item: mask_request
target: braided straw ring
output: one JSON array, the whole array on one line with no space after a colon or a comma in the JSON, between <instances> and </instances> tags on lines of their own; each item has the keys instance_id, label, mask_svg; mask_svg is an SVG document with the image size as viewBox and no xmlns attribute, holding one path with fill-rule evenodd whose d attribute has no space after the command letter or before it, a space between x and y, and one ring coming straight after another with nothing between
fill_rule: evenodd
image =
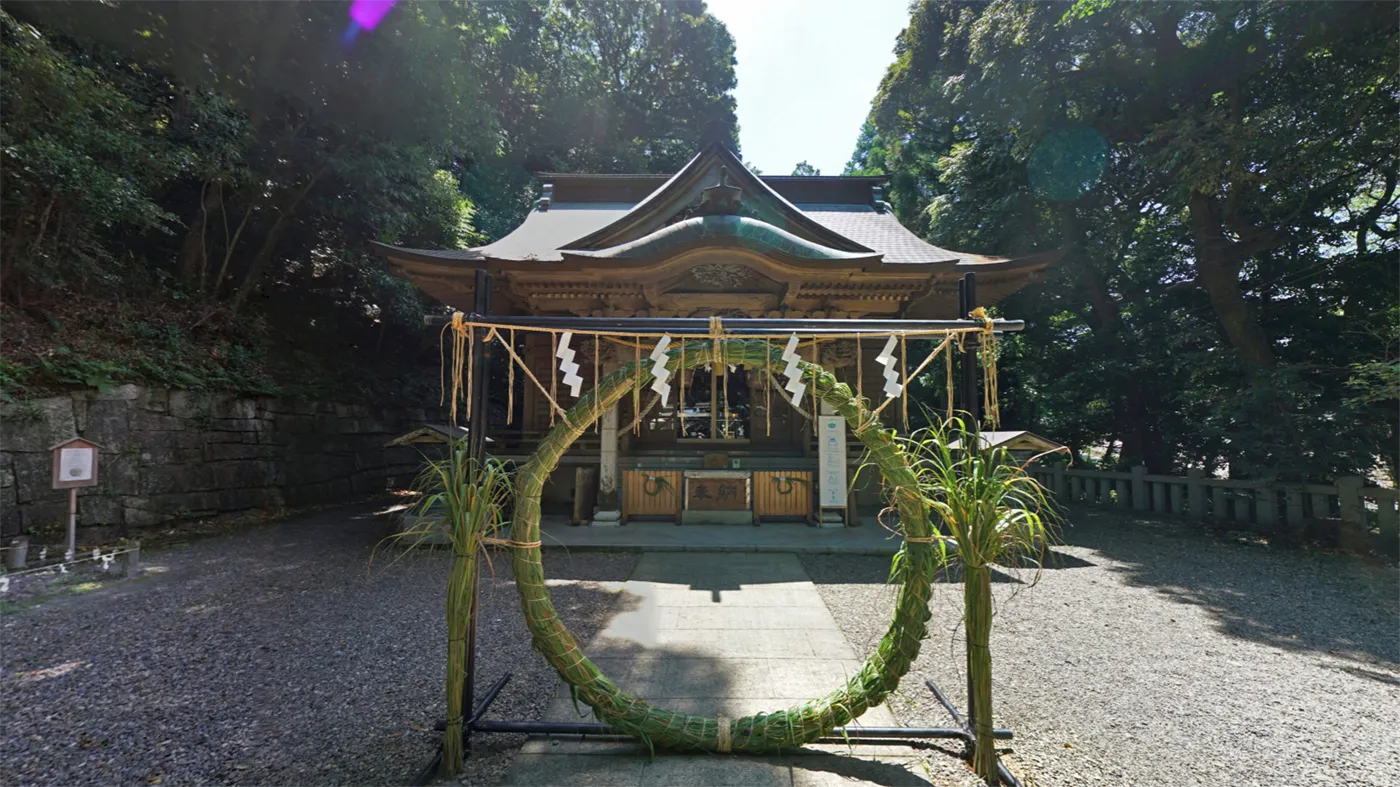
<instances>
[{"instance_id":1,"label":"braided straw ring","mask_svg":"<svg viewBox=\"0 0 1400 787\"><path fill-rule=\"evenodd\" d=\"M883 703L909 669L927 633L931 579L936 560L928 511L915 496L899 495L892 502L899 514L906 540L895 566L899 590L892 624L867 662L845 685L823 697L795 707L733 720L694 716L654 706L621 690L583 655L574 637L559 619L546 586L540 550L540 495L545 482L570 444L587 429L596 410L607 411L640 384L651 382L650 370L634 363L609 374L552 428L517 474L511 564L534 646L575 690L576 698L594 709L595 716L621 733L636 736L653 748L754 752L807 744L860 716L869 708ZM762 340L733 339L716 348L707 341L686 342L683 367L671 367L677 372L714 362L782 371L781 350ZM856 432L889 487L914 487L917 481L889 431L868 427ZM873 419L865 404L829 373L801 361L812 375L814 395L832 405L853 428ZM678 364L683 350L678 346L669 353Z\"/></svg>"}]
</instances>

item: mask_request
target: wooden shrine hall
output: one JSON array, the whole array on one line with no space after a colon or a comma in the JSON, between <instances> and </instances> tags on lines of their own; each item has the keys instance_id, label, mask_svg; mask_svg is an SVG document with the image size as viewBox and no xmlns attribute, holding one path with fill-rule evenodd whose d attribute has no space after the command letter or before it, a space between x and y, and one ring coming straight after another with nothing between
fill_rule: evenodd
<instances>
[{"instance_id":1,"label":"wooden shrine hall","mask_svg":"<svg viewBox=\"0 0 1400 787\"><path fill-rule=\"evenodd\" d=\"M900 224L883 198L884 176L755 176L724 144L710 144L674 176L538 173L543 193L520 227L492 244L464 250L427 250L378 245L394 271L455 310L472 311L474 271L485 268L493 277L492 314L540 316L958 319L958 279L975 271L979 305L989 305L1039 278L1060 252L1011 259L955 252L926 243ZM686 373L683 401L637 415L630 397L602 416L600 428L575 443L546 488L545 509L600 526L647 517L699 523L758 523L772 517L816 520L817 443L811 417L781 396L767 396L761 377L723 364ZM507 360L495 358L489 430L494 455L524 457L550 425L549 403L518 375L509 420L504 389ZM819 362L854 385L858 355L866 382L879 379L879 339L871 337L856 352L855 339L820 343ZM633 359L637 349L619 341L581 339L574 344L587 391L596 365L602 375ZM538 379L548 381L556 360L549 334L521 334L515 348ZM878 506L878 488L861 491L860 503ZM856 517L854 507L843 519L849 525Z\"/></svg>"}]
</instances>

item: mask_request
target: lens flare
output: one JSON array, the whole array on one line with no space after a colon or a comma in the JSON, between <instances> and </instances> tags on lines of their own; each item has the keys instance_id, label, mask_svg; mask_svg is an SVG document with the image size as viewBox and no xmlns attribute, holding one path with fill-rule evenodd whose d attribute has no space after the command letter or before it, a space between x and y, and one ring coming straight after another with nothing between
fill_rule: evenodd
<instances>
[{"instance_id":1,"label":"lens flare","mask_svg":"<svg viewBox=\"0 0 1400 787\"><path fill-rule=\"evenodd\" d=\"M351 5L349 12L350 18L362 29L372 31L383 19L398 0L355 0Z\"/></svg>"},{"instance_id":2,"label":"lens flare","mask_svg":"<svg viewBox=\"0 0 1400 787\"><path fill-rule=\"evenodd\" d=\"M1110 150L1107 142L1097 130L1086 126L1069 126L1052 131L1043 138L1032 153L1027 164L1030 185L1038 197L1053 201L1074 201L1089 192L1099 181L1108 163Z\"/></svg>"}]
</instances>

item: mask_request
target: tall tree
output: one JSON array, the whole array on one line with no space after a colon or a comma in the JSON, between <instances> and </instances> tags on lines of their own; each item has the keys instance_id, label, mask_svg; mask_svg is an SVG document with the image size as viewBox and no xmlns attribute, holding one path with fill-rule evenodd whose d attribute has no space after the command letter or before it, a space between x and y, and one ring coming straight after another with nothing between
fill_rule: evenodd
<instances>
[{"instance_id":1,"label":"tall tree","mask_svg":"<svg viewBox=\"0 0 1400 787\"><path fill-rule=\"evenodd\" d=\"M1028 379L1043 418L1062 421L1076 410L1075 376L1088 367L1104 408L1076 437L1117 443L1121 458L1163 468L1190 462L1227 462L1235 473L1325 474L1369 468L1396 434L1394 414L1356 411L1340 388L1351 364L1384 356L1385 296L1354 281L1378 276L1393 284L1396 211L1396 19L1390 5L1377 3L1114 3L1087 0L1076 4L923 2L914 8L851 165L857 169L876 156L892 176L891 198L900 214L943 244L1001 253L1057 245L1072 252L1041 292L1012 302L1074 353L1025 347ZM1057 367L1037 365L1050 360L1075 364L1068 381Z\"/></svg>"}]
</instances>

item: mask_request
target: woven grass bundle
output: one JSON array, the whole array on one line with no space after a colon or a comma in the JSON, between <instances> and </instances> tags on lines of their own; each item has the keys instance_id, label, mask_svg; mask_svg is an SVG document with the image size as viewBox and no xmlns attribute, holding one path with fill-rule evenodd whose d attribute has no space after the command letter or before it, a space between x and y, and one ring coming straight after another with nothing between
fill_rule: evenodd
<instances>
[{"instance_id":1,"label":"woven grass bundle","mask_svg":"<svg viewBox=\"0 0 1400 787\"><path fill-rule=\"evenodd\" d=\"M867 404L818 365L801 362L804 378L817 396L845 418L869 452L869 462L879 468L893 496L906 541L893 563L892 580L899 584L895 616L875 652L848 682L825 696L794 707L732 720L688 715L656 706L622 691L585 657L577 641L559 619L546 586L539 547L518 546L512 550L512 567L534 646L573 688L575 698L593 709L597 718L624 734L634 735L656 749L760 752L812 742L883 702L907 672L927 634L931 577L940 560L940 549L933 543L928 513L917 491L917 480L892 432L874 425ZM569 445L589 427L597 415L652 379L649 361L624 367L606 377L554 426L516 476L516 507L511 540L524 546L539 543L540 495L544 483ZM782 371L781 350L761 340L728 340L721 342L687 341L672 347L668 368L678 371L713 362Z\"/></svg>"}]
</instances>

